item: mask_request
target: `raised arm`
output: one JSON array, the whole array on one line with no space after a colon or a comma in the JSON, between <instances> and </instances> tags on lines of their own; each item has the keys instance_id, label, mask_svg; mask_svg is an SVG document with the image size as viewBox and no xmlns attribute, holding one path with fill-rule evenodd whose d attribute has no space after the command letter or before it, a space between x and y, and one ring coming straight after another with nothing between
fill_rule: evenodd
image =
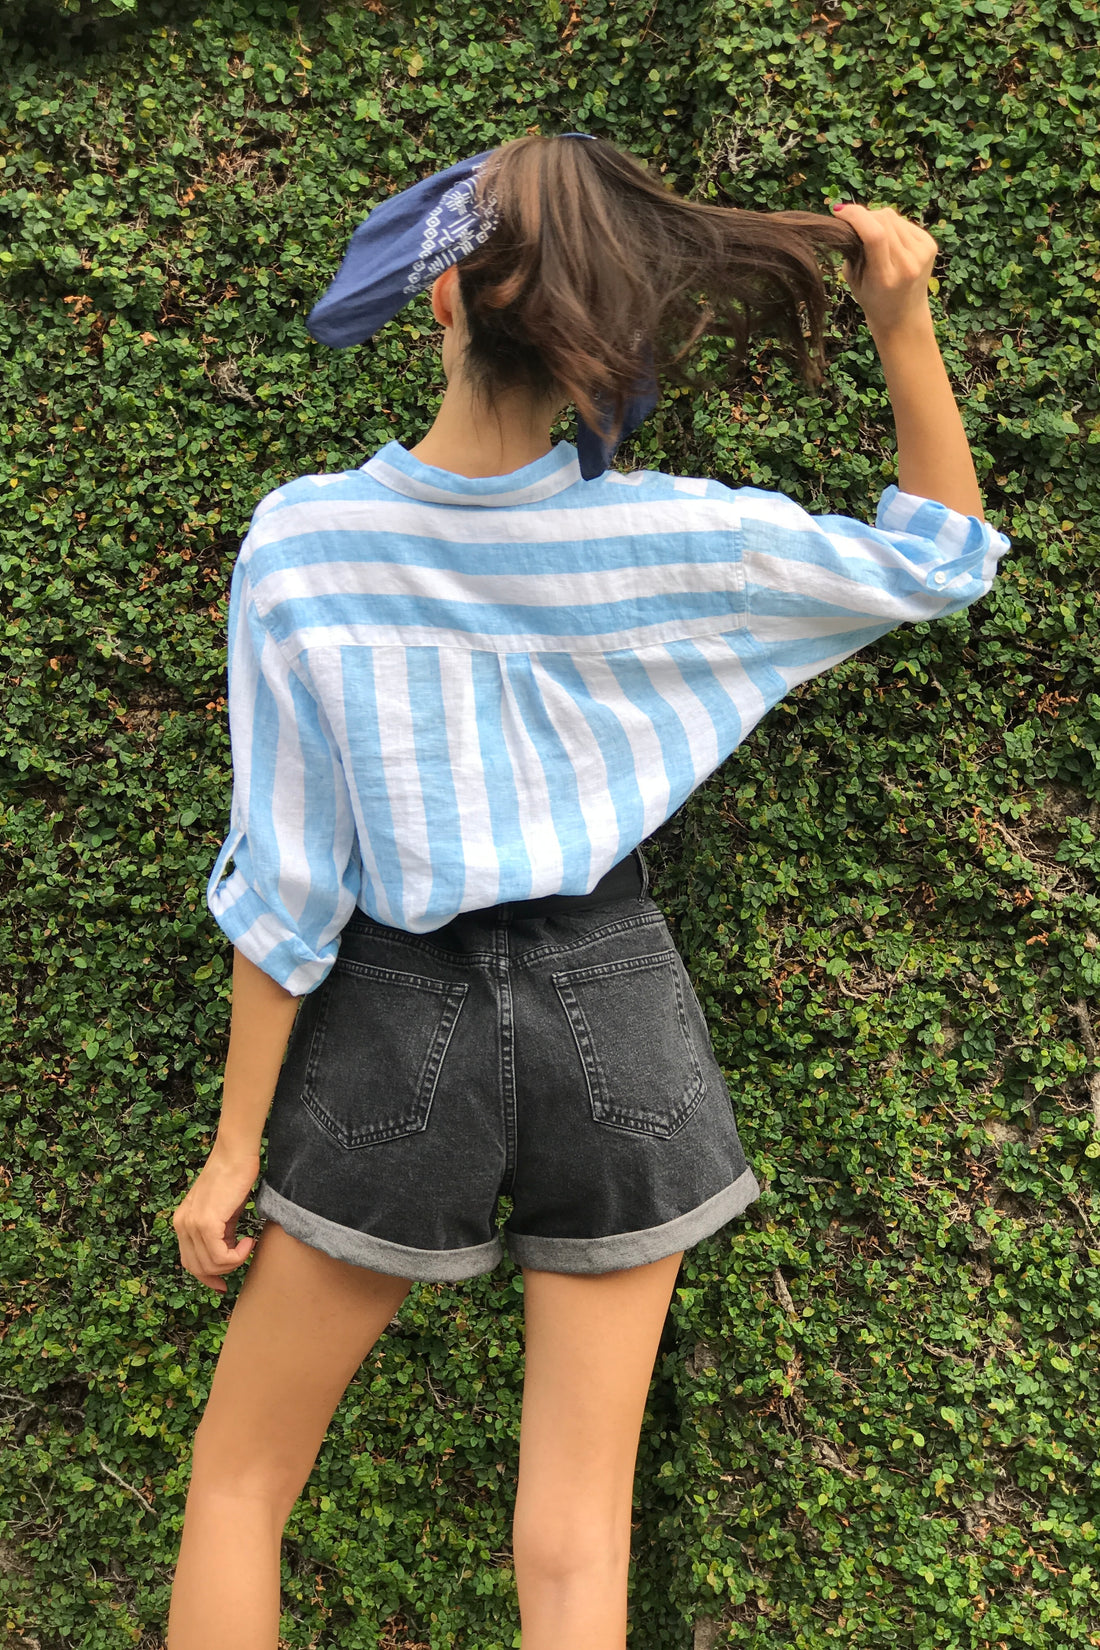
<instances>
[{"instance_id":1,"label":"raised arm","mask_svg":"<svg viewBox=\"0 0 1100 1650\"><path fill-rule=\"evenodd\" d=\"M898 488L902 492L934 500L961 513L984 520L977 478L962 420L937 342L928 301L928 282L938 249L935 240L924 229L889 208L873 209L850 203L836 212L857 231L866 248L866 265L861 282L855 282L846 260L843 275L863 311L882 363L895 421L898 452Z\"/></svg>"}]
</instances>

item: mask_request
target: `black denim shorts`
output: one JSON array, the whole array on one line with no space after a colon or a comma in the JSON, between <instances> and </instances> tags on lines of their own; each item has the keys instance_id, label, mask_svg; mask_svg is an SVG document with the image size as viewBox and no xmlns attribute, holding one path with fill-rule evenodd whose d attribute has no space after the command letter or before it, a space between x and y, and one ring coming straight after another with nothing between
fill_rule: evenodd
<instances>
[{"instance_id":1,"label":"black denim shorts","mask_svg":"<svg viewBox=\"0 0 1100 1650\"><path fill-rule=\"evenodd\" d=\"M713 1054L704 1016L660 909L649 896L646 862L636 850L586 896L556 896L469 912L424 937L388 927L357 910L343 931L338 958L322 985L302 999L268 1119L267 1167L256 1194L256 1213L325 1253L389 1274L430 1281L461 1280L494 1270L506 1245L516 1263L541 1270L590 1274L638 1266L691 1246L743 1211L760 1193L740 1146L730 1095ZM513 1203L507 1222L497 1228L500 1197Z\"/></svg>"}]
</instances>

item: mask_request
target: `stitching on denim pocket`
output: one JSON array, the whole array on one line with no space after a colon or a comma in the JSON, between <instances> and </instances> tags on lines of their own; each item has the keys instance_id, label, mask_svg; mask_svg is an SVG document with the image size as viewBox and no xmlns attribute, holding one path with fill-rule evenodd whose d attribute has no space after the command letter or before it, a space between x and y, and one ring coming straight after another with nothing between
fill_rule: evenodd
<instances>
[{"instance_id":1,"label":"stitching on denim pocket","mask_svg":"<svg viewBox=\"0 0 1100 1650\"><path fill-rule=\"evenodd\" d=\"M662 1138L670 1138L686 1123L706 1094L707 1084L687 1024L681 975L682 963L675 949L554 973L551 978L568 1019L587 1082L593 1120L602 1125ZM661 1018L652 1011L663 1011L666 1039L661 1052L667 1056L664 1071L642 1057L633 1068L615 1052L615 1041L632 1036L630 1013L599 988L622 977L666 974L672 985L671 999L651 1003L644 1023L651 1031ZM667 1087L654 1089L663 1082L681 1082L680 1094L673 1096ZM674 1029L669 1027L667 1015L672 1008Z\"/></svg>"},{"instance_id":2,"label":"stitching on denim pocket","mask_svg":"<svg viewBox=\"0 0 1100 1650\"><path fill-rule=\"evenodd\" d=\"M302 1089L302 1103L341 1146L348 1150L401 1138L426 1129L443 1064L469 985L459 982L442 982L405 972L338 957L332 971L333 983L315 1028ZM416 1026L415 1054L424 1049L420 1064L410 1081L409 1071L382 1070L373 1057L381 1042L371 1039L371 1027L336 1023L334 1015L353 1007L348 994L339 992L340 983L356 978L423 994L425 1009L434 995L438 1011L422 1016L422 1024ZM356 1127L355 1118L371 1111L370 1102L363 1106L363 1095L386 1095L387 1116L375 1112ZM404 1097L401 1109L395 1111L399 1097ZM389 1050L399 1056L405 1051Z\"/></svg>"}]
</instances>

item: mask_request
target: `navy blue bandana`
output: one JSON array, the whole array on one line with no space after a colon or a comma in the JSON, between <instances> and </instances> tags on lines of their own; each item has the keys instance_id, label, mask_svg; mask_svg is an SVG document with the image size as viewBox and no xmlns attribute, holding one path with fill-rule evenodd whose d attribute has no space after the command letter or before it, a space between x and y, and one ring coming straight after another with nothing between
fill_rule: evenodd
<instances>
[{"instance_id":1,"label":"navy blue bandana","mask_svg":"<svg viewBox=\"0 0 1100 1650\"><path fill-rule=\"evenodd\" d=\"M483 244L497 225L496 204L491 194L479 202L476 198L477 171L494 151L484 151L425 179L380 203L356 229L336 277L307 317L307 329L319 342L342 349L365 341L448 268ZM606 436L609 416L598 433L578 416L576 445L583 479L595 479L607 469L616 449ZM622 440L641 424L658 402L657 384L653 380L640 386L627 405L618 441ZM588 138L589 134L567 133L569 137Z\"/></svg>"}]
</instances>

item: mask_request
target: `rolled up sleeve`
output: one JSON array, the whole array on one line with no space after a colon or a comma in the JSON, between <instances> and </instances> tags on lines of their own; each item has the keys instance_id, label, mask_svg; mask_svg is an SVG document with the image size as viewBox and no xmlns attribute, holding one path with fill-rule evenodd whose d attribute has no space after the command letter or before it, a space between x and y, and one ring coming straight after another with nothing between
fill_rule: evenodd
<instances>
[{"instance_id":1,"label":"rolled up sleeve","mask_svg":"<svg viewBox=\"0 0 1100 1650\"><path fill-rule=\"evenodd\" d=\"M936 501L900 491L892 485L882 493L876 514L875 532L886 536L898 559L898 566L909 571L917 586L911 599L922 606L928 596L940 604L935 611L919 617L937 617L966 607L986 594L992 587L1000 558L1011 548L1011 539L988 522L956 511Z\"/></svg>"},{"instance_id":2,"label":"rolled up sleeve","mask_svg":"<svg viewBox=\"0 0 1100 1650\"><path fill-rule=\"evenodd\" d=\"M991 590L999 559L1012 547L1010 538L990 523L890 485L880 496L874 525L836 514L812 515L784 494L739 488L747 610L752 631L790 685L842 660L901 624L931 620L967 607Z\"/></svg>"},{"instance_id":3,"label":"rolled up sleeve","mask_svg":"<svg viewBox=\"0 0 1100 1650\"><path fill-rule=\"evenodd\" d=\"M361 880L354 817L343 768L322 708L311 687L264 624L249 580L246 539L233 570L228 617L228 707L233 773L230 826L207 883L206 904L223 932L254 963L293 995L307 995L323 982L338 955L340 934L356 903Z\"/></svg>"},{"instance_id":4,"label":"rolled up sleeve","mask_svg":"<svg viewBox=\"0 0 1100 1650\"><path fill-rule=\"evenodd\" d=\"M785 495L747 488L740 490L749 604L753 611L866 617L894 624L931 619L967 606L991 589L999 559L1011 546L1011 540L990 523L889 485L881 494L874 525L834 514L812 515Z\"/></svg>"}]
</instances>

